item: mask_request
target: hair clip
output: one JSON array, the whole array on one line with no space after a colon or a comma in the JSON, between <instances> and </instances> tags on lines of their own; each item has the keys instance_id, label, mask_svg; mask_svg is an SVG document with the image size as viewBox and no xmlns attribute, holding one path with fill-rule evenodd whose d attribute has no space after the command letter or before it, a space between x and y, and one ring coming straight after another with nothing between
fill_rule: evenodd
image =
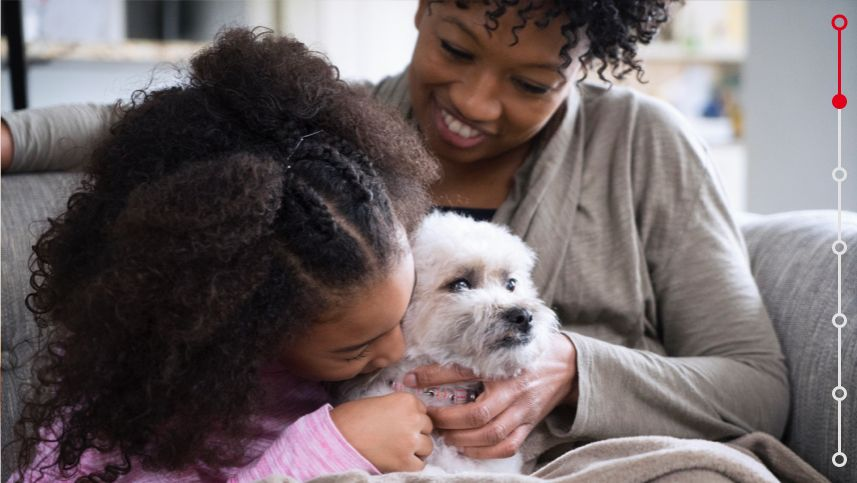
<instances>
[{"instance_id":1,"label":"hair clip","mask_svg":"<svg viewBox=\"0 0 857 483\"><path fill-rule=\"evenodd\" d=\"M296 144L287 158L285 163L288 163L294 154L305 139L313 136L322 132L324 130L318 130L314 132L303 136L302 136ZM287 170L291 168L291 164L287 164L286 169Z\"/></svg>"}]
</instances>

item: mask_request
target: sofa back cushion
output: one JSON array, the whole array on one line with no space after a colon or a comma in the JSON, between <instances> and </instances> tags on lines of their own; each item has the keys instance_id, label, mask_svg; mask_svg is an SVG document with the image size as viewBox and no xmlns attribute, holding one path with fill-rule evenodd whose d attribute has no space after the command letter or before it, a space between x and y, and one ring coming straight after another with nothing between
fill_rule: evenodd
<instances>
[{"instance_id":1,"label":"sofa back cushion","mask_svg":"<svg viewBox=\"0 0 857 483\"><path fill-rule=\"evenodd\" d=\"M32 342L37 331L32 314L26 309L25 298L30 292L28 263L32 252L32 246L39 235L46 230L48 217L55 216L61 212L69 195L79 182L80 175L72 173L43 173L37 174L2 175L2 248L0 252L2 267L2 300L0 306L2 313L2 414L2 481L6 482L14 467L18 449L14 446L7 446L13 439L13 426L20 409L19 402L22 383L29 379L28 359L33 349Z\"/></svg>"},{"instance_id":2,"label":"sofa back cushion","mask_svg":"<svg viewBox=\"0 0 857 483\"><path fill-rule=\"evenodd\" d=\"M842 469L834 466L832 460L838 444L838 406L831 393L837 385L837 330L831 322L837 310L837 290L838 262L831 245L837 238L837 220L835 210L818 211L790 212L751 218L741 226L748 245L753 272L783 348L789 370L791 386L791 404L789 421L783 440L786 445L834 482L857 482L857 370L857 252L857 213L845 212L842 219L843 238L848 248L842 258L842 311L849 320L842 330L842 384L849 393L842 405L842 450L850 459Z\"/></svg>"}]
</instances>

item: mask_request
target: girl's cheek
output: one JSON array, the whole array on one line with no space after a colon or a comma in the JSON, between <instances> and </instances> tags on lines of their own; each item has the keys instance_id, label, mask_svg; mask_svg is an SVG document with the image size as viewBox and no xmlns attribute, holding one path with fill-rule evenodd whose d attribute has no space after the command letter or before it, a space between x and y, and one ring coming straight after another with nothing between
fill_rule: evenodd
<instances>
[{"instance_id":1,"label":"girl's cheek","mask_svg":"<svg viewBox=\"0 0 857 483\"><path fill-rule=\"evenodd\" d=\"M395 363L402 359L405 353L405 342L401 326L399 326L380 342L377 348L378 356L373 359L373 368L378 369L386 367Z\"/></svg>"}]
</instances>

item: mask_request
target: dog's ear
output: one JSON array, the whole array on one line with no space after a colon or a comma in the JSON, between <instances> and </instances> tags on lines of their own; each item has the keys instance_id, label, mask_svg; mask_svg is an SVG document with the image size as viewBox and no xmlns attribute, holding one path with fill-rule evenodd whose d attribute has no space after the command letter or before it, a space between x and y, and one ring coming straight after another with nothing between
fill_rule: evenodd
<instances>
[{"instance_id":1,"label":"dog's ear","mask_svg":"<svg viewBox=\"0 0 857 483\"><path fill-rule=\"evenodd\" d=\"M536 263L537 263L538 259L537 255L533 249L521 239L515 235L514 236L519 240L517 240L522 246L522 252L524 255L524 261L526 269L527 274L531 276Z\"/></svg>"}]
</instances>

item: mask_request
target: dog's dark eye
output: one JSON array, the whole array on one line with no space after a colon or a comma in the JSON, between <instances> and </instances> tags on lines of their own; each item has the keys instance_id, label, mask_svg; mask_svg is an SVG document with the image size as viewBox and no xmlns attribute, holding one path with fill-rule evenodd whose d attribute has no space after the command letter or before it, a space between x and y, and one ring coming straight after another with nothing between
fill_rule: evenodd
<instances>
[{"instance_id":1,"label":"dog's dark eye","mask_svg":"<svg viewBox=\"0 0 857 483\"><path fill-rule=\"evenodd\" d=\"M466 279L460 278L462 279L457 279L448 285L449 289L454 292L458 292L471 289L472 287L469 281Z\"/></svg>"},{"instance_id":2,"label":"dog's dark eye","mask_svg":"<svg viewBox=\"0 0 857 483\"><path fill-rule=\"evenodd\" d=\"M506 285L506 289L511 292L515 290L517 282L516 279L509 279Z\"/></svg>"}]
</instances>

